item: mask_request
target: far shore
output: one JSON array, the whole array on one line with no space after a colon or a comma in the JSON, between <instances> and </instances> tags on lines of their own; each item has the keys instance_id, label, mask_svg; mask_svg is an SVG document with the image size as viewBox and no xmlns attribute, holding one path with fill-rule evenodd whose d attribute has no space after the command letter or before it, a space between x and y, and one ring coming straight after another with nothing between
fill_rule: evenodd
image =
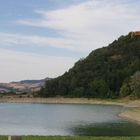
<instances>
[{"instance_id":1,"label":"far shore","mask_svg":"<svg viewBox=\"0 0 140 140\"><path fill-rule=\"evenodd\" d=\"M29 97L31 98L25 97L21 97L23 98L18 97L14 97L10 96L12 97L6 97L0 98L0 103L31 103L42 104L40 103L47 104L98 104L115 105L128 106L133 107L137 107L138 104L130 104L130 101L131 100L123 100L107 99L102 99L88 98L90 99L86 98L68 98L60 97L44 98L37 98Z\"/></svg>"},{"instance_id":2,"label":"far shore","mask_svg":"<svg viewBox=\"0 0 140 140\"><path fill-rule=\"evenodd\" d=\"M17 97L2 97L4 98L0 98L0 103L25 103L42 104L96 104L113 105L118 105L126 107L129 107L130 109L129 111L120 113L118 116L124 119L128 119L132 121L134 121L140 124L140 100L132 100L125 98L127 99L106 99L108 100L102 99L97 99L91 98L93 99L83 98L65 98L61 97L49 98L29 98L21 97L23 98Z\"/></svg>"},{"instance_id":3,"label":"far shore","mask_svg":"<svg viewBox=\"0 0 140 140\"><path fill-rule=\"evenodd\" d=\"M31 103L42 104L40 103L45 104L98 104L115 105L119 105L127 107L140 107L140 100L130 100L126 98L124 99L105 99L89 98L66 98L62 97L42 98L24 97L21 97L12 96L8 97L4 97L0 98L0 103Z\"/></svg>"}]
</instances>

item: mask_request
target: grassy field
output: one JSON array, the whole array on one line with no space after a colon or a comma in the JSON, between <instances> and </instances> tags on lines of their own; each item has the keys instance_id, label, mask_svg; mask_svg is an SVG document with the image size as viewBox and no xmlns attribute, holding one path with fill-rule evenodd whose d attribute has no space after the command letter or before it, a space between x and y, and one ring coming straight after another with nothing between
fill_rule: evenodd
<instances>
[{"instance_id":1,"label":"grassy field","mask_svg":"<svg viewBox=\"0 0 140 140\"><path fill-rule=\"evenodd\" d=\"M7 137L5 136L0 136L0 140L7 140Z\"/></svg>"},{"instance_id":2,"label":"grassy field","mask_svg":"<svg viewBox=\"0 0 140 140\"><path fill-rule=\"evenodd\" d=\"M50 137L52 136L48 137L38 136L25 136L21 138L23 139L21 140L140 140L140 137L94 137L90 136L92 137L88 136L89 137L85 136L86 137L83 136L79 137L81 136L67 137L54 136ZM0 140L8 140L8 137L4 136L0 136Z\"/></svg>"},{"instance_id":3,"label":"grassy field","mask_svg":"<svg viewBox=\"0 0 140 140\"><path fill-rule=\"evenodd\" d=\"M35 137L29 136L31 137L27 136L29 137L23 137L22 140L140 140L140 137L82 137L84 136L80 137L58 137L60 136L52 137Z\"/></svg>"}]
</instances>

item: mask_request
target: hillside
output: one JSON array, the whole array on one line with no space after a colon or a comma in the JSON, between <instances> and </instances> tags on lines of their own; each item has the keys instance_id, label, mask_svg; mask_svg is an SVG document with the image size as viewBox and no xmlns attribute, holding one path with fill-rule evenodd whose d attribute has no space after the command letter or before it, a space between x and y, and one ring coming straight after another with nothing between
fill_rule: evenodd
<instances>
[{"instance_id":1,"label":"hillside","mask_svg":"<svg viewBox=\"0 0 140 140\"><path fill-rule=\"evenodd\" d=\"M0 93L11 93L9 92L15 93L19 93L17 94L22 93L30 93L35 92L40 90L42 86L44 86L46 81L50 80L50 78L44 78L46 79L36 80L25 80L17 82L4 83L0 83Z\"/></svg>"},{"instance_id":2,"label":"hillside","mask_svg":"<svg viewBox=\"0 0 140 140\"><path fill-rule=\"evenodd\" d=\"M46 97L58 96L75 97L86 97L91 98L89 97L95 98L93 97L100 98L114 98L122 96L127 96L135 93L133 88L131 88L132 82L134 83L134 81L132 81L132 77L136 74L134 73L139 73L140 69L140 36L138 35L134 36L134 34L132 37L132 33L130 33L126 36L122 36L117 40L105 47L95 50L88 55L85 59L82 59L75 63L74 67L72 68L67 72L63 75L55 79L50 80L46 83L45 88L41 88L40 95ZM140 79L140 74L137 74L138 78ZM140 94L140 92L136 89L138 94ZM137 87L140 87L138 84Z\"/></svg>"}]
</instances>

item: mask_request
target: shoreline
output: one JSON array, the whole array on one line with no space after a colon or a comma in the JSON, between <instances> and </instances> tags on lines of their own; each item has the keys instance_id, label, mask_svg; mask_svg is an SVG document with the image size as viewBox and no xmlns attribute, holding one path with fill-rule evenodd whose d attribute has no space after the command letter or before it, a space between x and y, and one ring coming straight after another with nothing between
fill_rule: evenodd
<instances>
[{"instance_id":1,"label":"shoreline","mask_svg":"<svg viewBox=\"0 0 140 140\"><path fill-rule=\"evenodd\" d=\"M65 98L61 97L49 98L29 98L21 97L23 98L15 97L3 97L5 98L0 98L0 103L24 103L41 104L89 104L106 105L117 105L130 108L129 111L118 114L118 118L119 117L123 119L126 119L131 121L136 122L139 124L140 124L140 100L136 100L122 99L99 99L77 98Z\"/></svg>"},{"instance_id":2,"label":"shoreline","mask_svg":"<svg viewBox=\"0 0 140 140\"><path fill-rule=\"evenodd\" d=\"M132 108L131 110L124 112L123 112L117 115L120 117L120 118L134 122L140 125L140 108Z\"/></svg>"},{"instance_id":3,"label":"shoreline","mask_svg":"<svg viewBox=\"0 0 140 140\"><path fill-rule=\"evenodd\" d=\"M109 100L108 98L108 100L89 98L91 99L85 98L65 98L61 97L45 98L29 98L25 97L27 98L23 97L21 98L19 97L3 97L5 98L0 98L0 103L27 103L42 104L98 104L113 105L127 106L127 104L122 101L116 100Z\"/></svg>"}]
</instances>

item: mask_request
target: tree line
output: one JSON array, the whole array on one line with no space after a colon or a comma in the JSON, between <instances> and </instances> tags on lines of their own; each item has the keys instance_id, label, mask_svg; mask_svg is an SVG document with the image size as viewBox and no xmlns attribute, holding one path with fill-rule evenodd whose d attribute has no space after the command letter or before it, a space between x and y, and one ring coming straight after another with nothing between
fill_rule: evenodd
<instances>
[{"instance_id":1,"label":"tree line","mask_svg":"<svg viewBox=\"0 0 140 140\"><path fill-rule=\"evenodd\" d=\"M79 61L75 63L74 67L72 68L61 76L51 80L47 81L45 85L40 91L38 95L44 97L64 96L65 97L75 97L98 98L116 98L128 96L140 97L140 37L138 36L137 36L133 38L132 39L130 34L126 35L128 36L122 36L117 40L110 44L106 47L103 47L92 52L84 59L80 59Z\"/></svg>"}]
</instances>

